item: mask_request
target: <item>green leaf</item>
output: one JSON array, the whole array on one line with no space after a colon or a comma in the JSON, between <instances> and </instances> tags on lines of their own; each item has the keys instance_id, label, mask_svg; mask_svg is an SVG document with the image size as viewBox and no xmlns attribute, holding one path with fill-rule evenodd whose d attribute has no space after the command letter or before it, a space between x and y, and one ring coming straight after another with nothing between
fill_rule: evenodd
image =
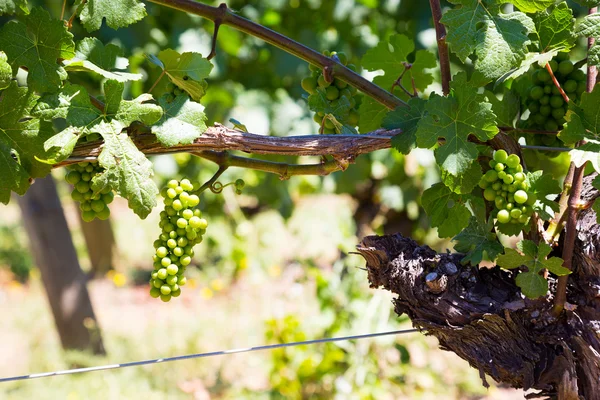
<instances>
[{"instance_id":1,"label":"green leaf","mask_svg":"<svg viewBox=\"0 0 600 400\"><path fill-rule=\"evenodd\" d=\"M0 91L6 88L10 85L12 78L12 70L11 66L7 62L7 57L4 52L0 51Z\"/></svg>"},{"instance_id":2,"label":"green leaf","mask_svg":"<svg viewBox=\"0 0 600 400\"><path fill-rule=\"evenodd\" d=\"M555 49L549 51L545 53L538 53L536 52L528 53L525 58L521 63L519 67L511 70L499 77L495 85L497 86L504 82L504 81L514 79L527 73L534 64L536 64L541 67L543 67L549 62L558 54L561 49Z\"/></svg>"},{"instance_id":3,"label":"green leaf","mask_svg":"<svg viewBox=\"0 0 600 400\"><path fill-rule=\"evenodd\" d=\"M0 47L6 54L14 75L19 67L27 67L28 71L27 81L30 88L39 92L55 92L61 85L63 80L67 78L67 74L63 67L58 64L57 59L71 59L74 55L74 48L73 35L67 31L63 21L52 19L45 9L37 7L24 19L25 23L17 21L11 21L5 24L0 31Z\"/></svg>"},{"instance_id":4,"label":"green leaf","mask_svg":"<svg viewBox=\"0 0 600 400\"><path fill-rule=\"evenodd\" d=\"M473 135L484 142L494 137L498 132L491 104L487 102L485 95L477 93L477 87L470 82L466 82L466 73L458 73L452 83L453 93L446 98L433 93L425 107L428 114L419 121L416 134L418 147L430 148L434 146L440 138L444 138L447 142L435 150L435 156L438 163L443 169L456 176L465 173L471 164L477 157L479 152L476 145L468 141L468 136Z\"/></svg>"},{"instance_id":5,"label":"green leaf","mask_svg":"<svg viewBox=\"0 0 600 400\"><path fill-rule=\"evenodd\" d=\"M577 26L575 30L575 35L580 36L588 37L592 37L596 39L596 43L589 49L588 54L588 64L594 66L600 65L600 45L597 43L600 38L600 13L595 13L585 16L583 19Z\"/></svg>"},{"instance_id":6,"label":"green leaf","mask_svg":"<svg viewBox=\"0 0 600 400\"><path fill-rule=\"evenodd\" d=\"M504 14L500 12L500 3L496 0L451 0L450 2L461 6L445 13L441 21L448 27L447 40L452 51L464 62L471 54L475 53L477 57L475 68L488 78L493 79L498 78L518 65L528 52L527 47L531 42L527 35L535 31L533 21L522 12L515 12Z\"/></svg>"},{"instance_id":7,"label":"green leaf","mask_svg":"<svg viewBox=\"0 0 600 400\"><path fill-rule=\"evenodd\" d=\"M500 99L492 92L487 89L484 93L488 102L492 104L492 110L496 117L497 126L514 127L520 111L520 98L513 90L505 90L502 99Z\"/></svg>"},{"instance_id":8,"label":"green leaf","mask_svg":"<svg viewBox=\"0 0 600 400\"><path fill-rule=\"evenodd\" d=\"M48 141L45 146L49 153L46 162L54 164L67 158L71 153L75 145L81 136L93 133L98 133L98 126L102 121L109 122L116 120L126 127L135 121L139 121L147 125L151 125L157 122L162 116L162 107L144 102L152 100L152 95L144 94L131 101L123 100L124 83L112 80L107 80L104 85L105 99L105 108L103 113L93 106L86 90L82 86L66 84L60 92L44 96L33 111L34 115L47 120L62 118L66 120L67 128Z\"/></svg>"},{"instance_id":9,"label":"green leaf","mask_svg":"<svg viewBox=\"0 0 600 400\"><path fill-rule=\"evenodd\" d=\"M319 87L316 92L308 97L308 104L310 109L315 112L324 112L324 118L328 119L335 125L336 133L349 134L357 134L356 130L348 125L344 125L339 122L347 119L349 113L352 107L349 98L345 95L341 97L334 102L327 100L325 90Z\"/></svg>"},{"instance_id":10,"label":"green leaf","mask_svg":"<svg viewBox=\"0 0 600 400\"><path fill-rule=\"evenodd\" d=\"M569 102L569 107L565 118L567 122L558 136L565 144L573 144L581 140L588 140L600 142L600 85L596 85L591 93L585 92L582 94L579 106L573 102Z\"/></svg>"},{"instance_id":11,"label":"green leaf","mask_svg":"<svg viewBox=\"0 0 600 400\"><path fill-rule=\"evenodd\" d=\"M360 104L358 112L360 116L359 123L359 131L362 133L370 132L378 129L382 126L382 122L389 110L389 109L370 97L365 96Z\"/></svg>"},{"instance_id":12,"label":"green leaf","mask_svg":"<svg viewBox=\"0 0 600 400\"><path fill-rule=\"evenodd\" d=\"M0 15L24 14L28 14L29 12L27 5L27 0L0 0Z\"/></svg>"},{"instance_id":13,"label":"green leaf","mask_svg":"<svg viewBox=\"0 0 600 400\"><path fill-rule=\"evenodd\" d=\"M415 51L414 41L402 34L391 35L388 41L380 41L377 46L367 51L362 60L363 68L374 71L383 70L384 74L375 77L372 82L389 91L405 69L401 82L404 88L412 93L414 80L415 90L423 92L433 81L433 75L429 70L436 67L436 58L434 54L425 50ZM381 127L381 123L388 110L385 106L370 98L365 98L359 108L359 112L361 116L359 128L362 133L375 130ZM397 96L406 100L411 98L396 85L393 93ZM409 63L409 56L414 53L414 61ZM407 65L411 66L406 70Z\"/></svg>"},{"instance_id":14,"label":"green leaf","mask_svg":"<svg viewBox=\"0 0 600 400\"><path fill-rule=\"evenodd\" d=\"M106 170L101 174L95 177L93 181L94 191L108 186L114 190L121 196L127 199L130 208L143 219L147 217L156 203L156 198L159 193L158 188L151 178L153 174L152 164L143 153L139 151L131 139L123 130L124 126L117 119L109 123L103 121L96 126L96 132L102 136L105 142L103 149L98 158L99 163Z\"/></svg>"},{"instance_id":15,"label":"green leaf","mask_svg":"<svg viewBox=\"0 0 600 400\"><path fill-rule=\"evenodd\" d=\"M100 29L103 19L106 19L106 24L115 30L129 25L139 21L146 16L145 6L141 1L137 0L77 0L75 5L79 12L79 17L84 27L90 32Z\"/></svg>"},{"instance_id":16,"label":"green leaf","mask_svg":"<svg viewBox=\"0 0 600 400\"><path fill-rule=\"evenodd\" d=\"M26 88L20 88L14 80L9 87L3 91L0 100L0 202L7 204L10 199L11 190L23 195L29 186L29 178L43 177L50 172L50 167L36 160L36 157L45 157L43 144L53 133L51 124L43 122L36 118L32 118L30 113L38 98L34 93Z\"/></svg>"},{"instance_id":17,"label":"green leaf","mask_svg":"<svg viewBox=\"0 0 600 400\"><path fill-rule=\"evenodd\" d=\"M554 179L552 175L539 170L532 173L530 172L527 173L527 179L530 185L529 192L535 194L537 198L536 202L533 206L534 211L538 213L539 217L547 221L554 217L554 213L559 210L558 204L554 201L556 197L561 191L558 181Z\"/></svg>"},{"instance_id":18,"label":"green leaf","mask_svg":"<svg viewBox=\"0 0 600 400\"><path fill-rule=\"evenodd\" d=\"M475 160L469 167L465 173L457 176L443 169L441 171L441 178L445 185L452 191L458 194L470 194L472 191L478 184L483 175L481 165Z\"/></svg>"},{"instance_id":19,"label":"green leaf","mask_svg":"<svg viewBox=\"0 0 600 400\"><path fill-rule=\"evenodd\" d=\"M123 55L122 49L113 44L104 45L101 41L95 38L88 37L78 42L75 51L75 57L64 62L66 71L82 71L95 73L105 78L116 80L120 82L140 80L143 76L140 74L133 74L120 71L116 71L117 58Z\"/></svg>"},{"instance_id":20,"label":"green leaf","mask_svg":"<svg viewBox=\"0 0 600 400\"><path fill-rule=\"evenodd\" d=\"M575 42L576 37L573 32L575 21L573 17L572 11L565 1L550 9L534 15L534 22L539 38L539 46L540 52L544 53L554 49L571 49Z\"/></svg>"},{"instance_id":21,"label":"green leaf","mask_svg":"<svg viewBox=\"0 0 600 400\"><path fill-rule=\"evenodd\" d=\"M180 144L190 144L206 130L206 117L203 111L204 107L198 103L191 101L188 95L182 93L169 103L165 100L169 97L166 93L159 99L159 103L164 111L162 118L152 127L152 131L157 137L162 144L168 147Z\"/></svg>"},{"instance_id":22,"label":"green leaf","mask_svg":"<svg viewBox=\"0 0 600 400\"><path fill-rule=\"evenodd\" d=\"M546 9L555 3L556 0L511 0L507 1L513 4L518 7L520 11L527 13L532 13L545 10Z\"/></svg>"},{"instance_id":23,"label":"green leaf","mask_svg":"<svg viewBox=\"0 0 600 400\"><path fill-rule=\"evenodd\" d=\"M496 263L503 268L510 269L514 269L523 266L527 267L527 272L520 272L516 279L516 283L522 290L523 294L530 298L536 298L547 295L548 287L548 283L546 279L540 275L545 268L552 273L559 276L567 275L571 273L568 269L562 266L564 261L560 258L556 257L546 258L551 252L551 247L545 243L541 242L539 246L529 240L523 240L516 245L522 253L510 248L505 249L505 254L499 256Z\"/></svg>"},{"instance_id":24,"label":"green leaf","mask_svg":"<svg viewBox=\"0 0 600 400\"><path fill-rule=\"evenodd\" d=\"M493 261L504 249L498 240L497 235L492 232L494 224L491 217L487 223L474 217L470 217L469 225L456 236L452 240L456 242L454 247L457 252L465 253L465 257L461 260L464 264L469 263L472 265L478 265L487 255L487 259Z\"/></svg>"},{"instance_id":25,"label":"green leaf","mask_svg":"<svg viewBox=\"0 0 600 400\"><path fill-rule=\"evenodd\" d=\"M455 194L442 183L437 183L424 192L422 198L422 205L430 219L432 227L438 227L438 235L441 237L452 237L456 235L468 225L471 214L464 203L465 199L459 195Z\"/></svg>"},{"instance_id":26,"label":"green leaf","mask_svg":"<svg viewBox=\"0 0 600 400\"><path fill-rule=\"evenodd\" d=\"M570 151L571 160L575 165L577 167L581 167L588 161L598 173L600 170L600 144L596 143L586 143L581 146L577 148Z\"/></svg>"},{"instance_id":27,"label":"green leaf","mask_svg":"<svg viewBox=\"0 0 600 400\"><path fill-rule=\"evenodd\" d=\"M392 146L402 154L408 154L412 149L416 147L416 133L418 123L425 114L425 110L426 100L416 97L410 99L408 102L409 107L399 107L394 110L387 113L382 122L382 126L387 129L402 129L403 132L393 137L392 142Z\"/></svg>"},{"instance_id":28,"label":"green leaf","mask_svg":"<svg viewBox=\"0 0 600 400\"><path fill-rule=\"evenodd\" d=\"M160 52L157 57L153 56L148 56L149 61L162 68L165 73L171 80L177 86L188 93L193 100L198 101L204 96L206 88L206 84L205 80L209 75L213 67L211 63L199 53L187 52L181 54L171 49L167 49Z\"/></svg>"}]
</instances>

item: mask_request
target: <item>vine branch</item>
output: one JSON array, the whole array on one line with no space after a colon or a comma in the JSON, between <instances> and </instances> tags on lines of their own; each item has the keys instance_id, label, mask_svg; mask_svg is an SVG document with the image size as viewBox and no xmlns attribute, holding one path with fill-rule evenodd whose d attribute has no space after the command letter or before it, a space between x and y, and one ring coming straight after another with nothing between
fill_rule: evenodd
<instances>
[{"instance_id":1,"label":"vine branch","mask_svg":"<svg viewBox=\"0 0 600 400\"><path fill-rule=\"evenodd\" d=\"M245 33L258 38L279 48L322 69L330 69L334 76L351 85L390 109L394 109L400 106L409 107L405 102L346 67L342 64L308 47L272 30L244 18L234 13L223 3L218 7L210 6L190 0L148 0L146 1L197 15L210 20L219 25L226 25Z\"/></svg>"},{"instance_id":2,"label":"vine branch","mask_svg":"<svg viewBox=\"0 0 600 400\"><path fill-rule=\"evenodd\" d=\"M280 179L285 180L296 175L313 175L324 176L337 171L343 171L353 162L353 158L336 159L322 163L316 164L291 164L254 159L232 155L227 152L204 151L202 152L191 152L192 155L211 161L217 164L222 168L237 167L252 169L279 175Z\"/></svg>"},{"instance_id":3,"label":"vine branch","mask_svg":"<svg viewBox=\"0 0 600 400\"><path fill-rule=\"evenodd\" d=\"M451 75L450 66L449 51L446 39L446 30L444 25L440 21L442 17L442 12L440 2L439 0L429 0L432 13L436 34L440 64L442 86L443 94L447 96L450 92L450 87Z\"/></svg>"}]
</instances>

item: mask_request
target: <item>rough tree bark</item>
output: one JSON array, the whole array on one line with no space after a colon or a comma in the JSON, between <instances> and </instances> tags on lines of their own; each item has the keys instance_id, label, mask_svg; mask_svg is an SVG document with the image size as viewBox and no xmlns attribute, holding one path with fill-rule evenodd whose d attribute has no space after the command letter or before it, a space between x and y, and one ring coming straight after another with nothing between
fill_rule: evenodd
<instances>
[{"instance_id":1,"label":"rough tree bark","mask_svg":"<svg viewBox=\"0 0 600 400\"><path fill-rule=\"evenodd\" d=\"M580 212L574 262L574 271L570 278L568 290L568 305L559 319L552 318L552 298L529 300L523 297L514 282L514 272L461 264L462 254L438 253L399 234L383 236L370 236L363 239L357 249L367 261L368 278L372 288L382 287L398 295L394 301L395 313L409 315L415 327L438 339L442 349L454 352L479 370L484 384L486 374L495 380L516 388L535 389L539 391L529 397L600 400L600 231L593 208ZM600 196L592 186L589 176L585 181L583 200L589 202ZM551 294L556 281L550 281Z\"/></svg>"},{"instance_id":2,"label":"rough tree bark","mask_svg":"<svg viewBox=\"0 0 600 400\"><path fill-rule=\"evenodd\" d=\"M30 248L40 272L63 348L72 349L90 350L97 354L104 354L105 352L101 336L86 286L86 277L80 267L53 178L49 176L36 180L25 196L17 198L22 212L23 222L29 238Z\"/></svg>"},{"instance_id":3,"label":"rough tree bark","mask_svg":"<svg viewBox=\"0 0 600 400\"><path fill-rule=\"evenodd\" d=\"M77 210L89 257L91 266L90 277L98 277L104 275L114 267L114 257L116 249L116 244L110 219L104 220L95 219L90 222L83 221L81 213Z\"/></svg>"}]
</instances>

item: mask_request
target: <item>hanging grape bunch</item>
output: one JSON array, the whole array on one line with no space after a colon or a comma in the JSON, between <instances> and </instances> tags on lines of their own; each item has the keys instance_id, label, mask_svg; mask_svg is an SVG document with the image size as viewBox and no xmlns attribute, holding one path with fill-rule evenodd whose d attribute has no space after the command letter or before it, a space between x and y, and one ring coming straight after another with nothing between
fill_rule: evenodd
<instances>
[{"instance_id":1,"label":"hanging grape bunch","mask_svg":"<svg viewBox=\"0 0 600 400\"><path fill-rule=\"evenodd\" d=\"M92 179L105 170L97 163L84 162L67 167L68 172L65 177L66 181L73 186L71 197L74 201L79 202L83 220L89 222L97 218L101 220L109 219L110 213L108 206L114 199L114 195L109 187L107 187L98 192L94 192L92 188Z\"/></svg>"},{"instance_id":2,"label":"hanging grape bunch","mask_svg":"<svg viewBox=\"0 0 600 400\"><path fill-rule=\"evenodd\" d=\"M318 67L311 65L309 67L312 75L303 79L301 83L303 89L310 95L316 94L319 91L324 94L331 107L336 108L341 98L345 96L349 101L352 109L344 120L338 120L339 123L353 127L357 127L359 120L358 108L360 104L356 89L338 78L334 78L332 82L327 82L323 74L322 70ZM329 118L325 118L325 113L321 111L314 114L314 121L322 126L322 133L327 134L332 134L336 133L335 125ZM356 66L352 64L347 65L348 61L347 56L342 52L330 52L326 51L322 53L326 56L332 58L356 72Z\"/></svg>"},{"instance_id":3,"label":"hanging grape bunch","mask_svg":"<svg viewBox=\"0 0 600 400\"><path fill-rule=\"evenodd\" d=\"M528 93L525 104L530 113L525 126L530 129L552 131L558 131L562 129L565 122L565 116L568 106L558 88L554 83L550 74L545 68L536 67L532 74L533 85ZM571 101L578 102L582 94L586 89L586 76L584 72L578 69L572 61L568 59L568 53L559 53L549 64L558 82ZM556 135L528 135L528 143L537 145L554 146L560 143Z\"/></svg>"},{"instance_id":4,"label":"hanging grape bunch","mask_svg":"<svg viewBox=\"0 0 600 400\"><path fill-rule=\"evenodd\" d=\"M173 180L169 181L166 187L161 190L161 195L164 199L165 208L160 214L160 221L159 226L163 231L154 243L155 253L153 257L154 267L150 282L150 294L154 299L159 297L167 303L172 297L178 297L181 292L180 287L185 285L186 281L184 274L186 268L191 262L194 255L193 246L200 243L208 225L199 209L193 209L201 202L198 196L190 193L194 188L189 180L184 179L180 182Z\"/></svg>"},{"instance_id":5,"label":"hanging grape bunch","mask_svg":"<svg viewBox=\"0 0 600 400\"><path fill-rule=\"evenodd\" d=\"M498 150L494 154L493 158L488 165L492 168L487 171L481 179L479 185L484 191L483 193L485 200L494 204L494 210L493 215L499 223L526 224L533 213L533 205L537 200L535 194L528 192L530 188L520 162L520 157L514 154L508 155L506 151L502 150Z\"/></svg>"}]
</instances>

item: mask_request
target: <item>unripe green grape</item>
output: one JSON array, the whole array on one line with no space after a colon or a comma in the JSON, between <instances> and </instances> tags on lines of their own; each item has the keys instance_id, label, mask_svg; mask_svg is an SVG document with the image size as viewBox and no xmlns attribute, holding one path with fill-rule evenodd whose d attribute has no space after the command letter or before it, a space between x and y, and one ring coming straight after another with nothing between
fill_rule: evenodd
<instances>
[{"instance_id":1,"label":"unripe green grape","mask_svg":"<svg viewBox=\"0 0 600 400\"><path fill-rule=\"evenodd\" d=\"M82 214L82 219L86 222L90 222L96 217L96 213L94 211L90 210L88 211L83 211Z\"/></svg>"},{"instance_id":2,"label":"unripe green grape","mask_svg":"<svg viewBox=\"0 0 600 400\"><path fill-rule=\"evenodd\" d=\"M546 120L546 117L541 114L537 114L532 117L530 117L535 124L539 126L544 124Z\"/></svg>"},{"instance_id":3,"label":"unripe green grape","mask_svg":"<svg viewBox=\"0 0 600 400\"><path fill-rule=\"evenodd\" d=\"M91 211L92 209L91 204L88 202L84 202L80 204L80 210L83 211Z\"/></svg>"},{"instance_id":4,"label":"unripe green grape","mask_svg":"<svg viewBox=\"0 0 600 400\"><path fill-rule=\"evenodd\" d=\"M509 222L511 218L509 213L510 212L505 209L501 209L503 210L499 210L497 215L497 219L499 223L507 223Z\"/></svg>"},{"instance_id":5,"label":"unripe green grape","mask_svg":"<svg viewBox=\"0 0 600 400\"><path fill-rule=\"evenodd\" d=\"M338 78L337 77L334 81L334 85L339 89L341 90L347 88L348 86L348 84L344 81Z\"/></svg>"},{"instance_id":6,"label":"unripe green grape","mask_svg":"<svg viewBox=\"0 0 600 400\"><path fill-rule=\"evenodd\" d=\"M570 79L565 82L563 86L565 92L570 93L576 92L577 88L577 81Z\"/></svg>"},{"instance_id":7,"label":"unripe green grape","mask_svg":"<svg viewBox=\"0 0 600 400\"><path fill-rule=\"evenodd\" d=\"M548 119L544 125L544 128L549 131L557 131L558 129L559 128L557 122L552 119Z\"/></svg>"},{"instance_id":8,"label":"unripe green grape","mask_svg":"<svg viewBox=\"0 0 600 400\"><path fill-rule=\"evenodd\" d=\"M546 83L551 81L551 77L549 73L545 70L541 69L538 75L538 78L541 82Z\"/></svg>"},{"instance_id":9,"label":"unripe green grape","mask_svg":"<svg viewBox=\"0 0 600 400\"><path fill-rule=\"evenodd\" d=\"M326 98L331 101L338 99L340 95L340 93L339 89L335 86L328 86L326 90Z\"/></svg>"},{"instance_id":10,"label":"unripe green grape","mask_svg":"<svg viewBox=\"0 0 600 400\"><path fill-rule=\"evenodd\" d=\"M484 198L488 201L494 201L496 197L496 191L490 188L486 188L488 189L485 189L483 194Z\"/></svg>"},{"instance_id":11,"label":"unripe green grape","mask_svg":"<svg viewBox=\"0 0 600 400\"><path fill-rule=\"evenodd\" d=\"M185 267L191 263L192 259L189 255L184 255L184 256L180 258L180 261L181 265Z\"/></svg>"},{"instance_id":12,"label":"unripe green grape","mask_svg":"<svg viewBox=\"0 0 600 400\"><path fill-rule=\"evenodd\" d=\"M168 275L176 275L178 271L178 267L176 265L172 264L168 266L166 270Z\"/></svg>"},{"instance_id":13,"label":"unripe green grape","mask_svg":"<svg viewBox=\"0 0 600 400\"><path fill-rule=\"evenodd\" d=\"M91 202L91 209L97 213L101 212L106 206L104 202L100 200L95 200Z\"/></svg>"},{"instance_id":14,"label":"unripe green grape","mask_svg":"<svg viewBox=\"0 0 600 400\"><path fill-rule=\"evenodd\" d=\"M310 94L312 94L316 93L316 89L318 84L317 80L313 77L306 77L301 81L301 85L304 90Z\"/></svg>"},{"instance_id":15,"label":"unripe green grape","mask_svg":"<svg viewBox=\"0 0 600 400\"><path fill-rule=\"evenodd\" d=\"M563 108L557 108L552 110L552 117L556 120L558 120L564 117L565 113L565 109Z\"/></svg>"},{"instance_id":16,"label":"unripe green grape","mask_svg":"<svg viewBox=\"0 0 600 400\"><path fill-rule=\"evenodd\" d=\"M184 209L181 214L184 219L188 220L193 217L193 210L189 209Z\"/></svg>"},{"instance_id":17,"label":"unripe green grape","mask_svg":"<svg viewBox=\"0 0 600 400\"><path fill-rule=\"evenodd\" d=\"M325 89L330 86L331 83L330 83L326 81L324 76L322 75L320 75L317 80L318 84L319 87Z\"/></svg>"},{"instance_id":18,"label":"unripe green grape","mask_svg":"<svg viewBox=\"0 0 600 400\"><path fill-rule=\"evenodd\" d=\"M498 172L498 179L503 180L505 179L507 175L506 171L502 170L503 171Z\"/></svg>"},{"instance_id":19,"label":"unripe green grape","mask_svg":"<svg viewBox=\"0 0 600 400\"><path fill-rule=\"evenodd\" d=\"M324 123L324 127L327 129L333 129L335 128L334 124L330 119L326 119Z\"/></svg>"},{"instance_id":20,"label":"unripe green grape","mask_svg":"<svg viewBox=\"0 0 600 400\"><path fill-rule=\"evenodd\" d=\"M169 302L171 298L171 295L170 294L168 295L161 294L160 297L160 299L164 302Z\"/></svg>"},{"instance_id":21,"label":"unripe green grape","mask_svg":"<svg viewBox=\"0 0 600 400\"><path fill-rule=\"evenodd\" d=\"M178 277L174 275L169 275L166 279L166 281L167 285L171 286L177 283Z\"/></svg>"},{"instance_id":22,"label":"unripe green grape","mask_svg":"<svg viewBox=\"0 0 600 400\"><path fill-rule=\"evenodd\" d=\"M552 107L549 105L541 105L540 108L539 112L542 116L546 117L550 115L552 112Z\"/></svg>"},{"instance_id":23,"label":"unripe green grape","mask_svg":"<svg viewBox=\"0 0 600 400\"><path fill-rule=\"evenodd\" d=\"M509 184L513 183L514 179L515 178L511 175L506 175L504 179L503 178L503 182L506 184Z\"/></svg>"},{"instance_id":24,"label":"unripe green grape","mask_svg":"<svg viewBox=\"0 0 600 400\"><path fill-rule=\"evenodd\" d=\"M539 102L541 105L545 105L549 104L551 96L547 95L544 95L539 101Z\"/></svg>"},{"instance_id":25,"label":"unripe green grape","mask_svg":"<svg viewBox=\"0 0 600 400\"><path fill-rule=\"evenodd\" d=\"M526 203L527 199L528 201L528 196L526 192L523 190L519 190L514 193L514 198L516 203L521 204Z\"/></svg>"},{"instance_id":26,"label":"unripe green grape","mask_svg":"<svg viewBox=\"0 0 600 400\"><path fill-rule=\"evenodd\" d=\"M531 102L530 104L529 102L528 108L530 112L531 113L533 114L538 112L540 108L540 104L537 102Z\"/></svg>"},{"instance_id":27,"label":"unripe green grape","mask_svg":"<svg viewBox=\"0 0 600 400\"><path fill-rule=\"evenodd\" d=\"M545 94L552 94L553 88L553 84L549 83L550 84L546 84L543 89Z\"/></svg>"},{"instance_id":28,"label":"unripe green grape","mask_svg":"<svg viewBox=\"0 0 600 400\"><path fill-rule=\"evenodd\" d=\"M538 100L542 98L544 94L544 90L542 87L538 86L533 86L535 87L532 87L529 93L529 97L535 100Z\"/></svg>"},{"instance_id":29,"label":"unripe green grape","mask_svg":"<svg viewBox=\"0 0 600 400\"><path fill-rule=\"evenodd\" d=\"M81 179L81 174L79 171L73 170L71 170L66 174L65 179L69 184L76 185Z\"/></svg>"},{"instance_id":30,"label":"unripe green grape","mask_svg":"<svg viewBox=\"0 0 600 400\"><path fill-rule=\"evenodd\" d=\"M176 247L177 247L177 245L176 240L171 238L167 242L167 246L172 249Z\"/></svg>"},{"instance_id":31,"label":"unripe green grape","mask_svg":"<svg viewBox=\"0 0 600 400\"><path fill-rule=\"evenodd\" d=\"M572 61L568 60L563 60L565 61L561 61L558 65L558 73L563 76L566 76L570 74L574 69L574 65Z\"/></svg>"},{"instance_id":32,"label":"unripe green grape","mask_svg":"<svg viewBox=\"0 0 600 400\"><path fill-rule=\"evenodd\" d=\"M509 168L518 168L516 167L520 165L520 157L515 154L510 154L507 159L506 164Z\"/></svg>"},{"instance_id":33,"label":"unripe green grape","mask_svg":"<svg viewBox=\"0 0 600 400\"><path fill-rule=\"evenodd\" d=\"M498 173L494 170L488 170L484 176L487 181L490 182L495 182L498 178Z\"/></svg>"},{"instance_id":34,"label":"unripe green grape","mask_svg":"<svg viewBox=\"0 0 600 400\"><path fill-rule=\"evenodd\" d=\"M152 287L150 290L150 296L153 298L158 298L161 294L159 289L155 287Z\"/></svg>"},{"instance_id":35,"label":"unripe green grape","mask_svg":"<svg viewBox=\"0 0 600 400\"><path fill-rule=\"evenodd\" d=\"M173 291L171 292L171 296L174 297L179 297L181 293L181 290L179 289L175 291Z\"/></svg>"},{"instance_id":36,"label":"unripe green grape","mask_svg":"<svg viewBox=\"0 0 600 400\"><path fill-rule=\"evenodd\" d=\"M553 108L560 108L564 105L564 101L562 97L559 95L555 95L551 97L550 102L550 106Z\"/></svg>"},{"instance_id":37,"label":"unripe green grape","mask_svg":"<svg viewBox=\"0 0 600 400\"><path fill-rule=\"evenodd\" d=\"M181 257L183 254L183 250L182 248L178 246L173 249L173 254L178 257Z\"/></svg>"}]
</instances>

